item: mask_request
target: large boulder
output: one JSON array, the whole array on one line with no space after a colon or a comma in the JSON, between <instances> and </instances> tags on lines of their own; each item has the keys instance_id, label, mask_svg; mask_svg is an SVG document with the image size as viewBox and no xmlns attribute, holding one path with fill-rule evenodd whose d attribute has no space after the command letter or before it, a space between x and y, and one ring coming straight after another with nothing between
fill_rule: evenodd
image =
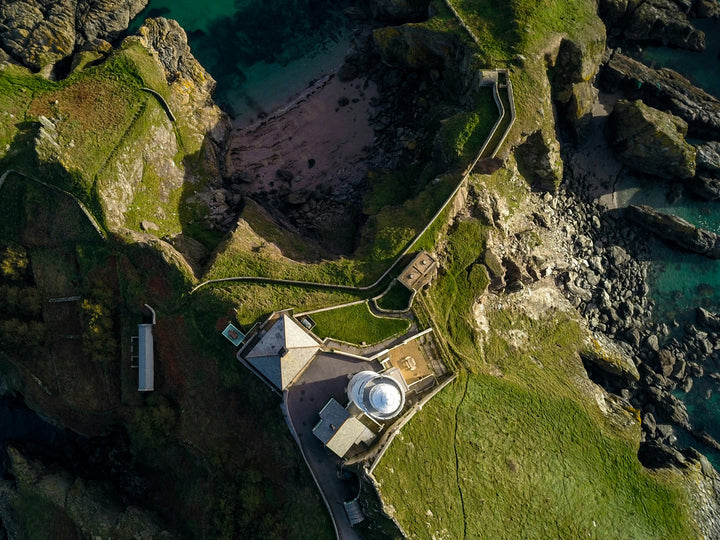
<instances>
[{"instance_id":1,"label":"large boulder","mask_svg":"<svg viewBox=\"0 0 720 540\"><path fill-rule=\"evenodd\" d=\"M701 51L705 49L705 34L693 26L678 4L670 0L648 0L643 2L629 14L629 20L624 21L623 36L629 40L666 46L689 49L695 51Z\"/></svg>"},{"instance_id":2,"label":"large boulder","mask_svg":"<svg viewBox=\"0 0 720 540\"><path fill-rule=\"evenodd\" d=\"M373 31L373 41L383 60L387 64L409 68L426 70L433 69L441 70L456 64L464 54L464 49L457 34L437 32L414 24L379 28Z\"/></svg>"},{"instance_id":3,"label":"large boulder","mask_svg":"<svg viewBox=\"0 0 720 540\"><path fill-rule=\"evenodd\" d=\"M77 0L76 17L76 40L79 46L99 38L111 41L120 36L128 27L131 20L145 8L149 0Z\"/></svg>"},{"instance_id":4,"label":"large boulder","mask_svg":"<svg viewBox=\"0 0 720 540\"><path fill-rule=\"evenodd\" d=\"M684 140L687 130L687 123L680 118L645 105L642 101L619 100L609 118L607 125L607 135L609 143L620 161L634 169L661 177L671 179L679 178L683 179L692 178L695 174L695 148Z\"/></svg>"},{"instance_id":5,"label":"large boulder","mask_svg":"<svg viewBox=\"0 0 720 540\"><path fill-rule=\"evenodd\" d=\"M24 64L36 70L52 64L72 54L76 43L75 20L76 1L72 0L10 0L0 3L0 46Z\"/></svg>"},{"instance_id":6,"label":"large boulder","mask_svg":"<svg viewBox=\"0 0 720 540\"><path fill-rule=\"evenodd\" d=\"M371 0L370 5L372 14L375 18L391 22L403 22L423 20L428 17L429 0Z\"/></svg>"},{"instance_id":7,"label":"large boulder","mask_svg":"<svg viewBox=\"0 0 720 540\"><path fill-rule=\"evenodd\" d=\"M692 252L704 255L713 259L720 259L720 235L697 227L679 217L659 212L648 206L640 206L632 205L627 208L626 213L629 219L661 238L677 246Z\"/></svg>"},{"instance_id":8,"label":"large boulder","mask_svg":"<svg viewBox=\"0 0 720 540\"><path fill-rule=\"evenodd\" d=\"M613 342L602 334L598 333L585 339L584 345L581 354L583 361L590 362L606 372L614 375L618 375L633 381L640 381L640 376L638 370L632 357L632 352L626 344L619 342Z\"/></svg>"},{"instance_id":9,"label":"large boulder","mask_svg":"<svg viewBox=\"0 0 720 540\"><path fill-rule=\"evenodd\" d=\"M563 173L563 162L561 158L559 144L554 135L538 130L530 135L517 149L515 153L519 171L535 190L555 193L562 179Z\"/></svg>"},{"instance_id":10,"label":"large boulder","mask_svg":"<svg viewBox=\"0 0 720 540\"><path fill-rule=\"evenodd\" d=\"M621 91L631 99L641 99L649 105L662 110L667 110L686 121L691 135L712 139L720 139L720 100L694 85L679 73L665 68L656 70L618 52L614 52L601 71L600 81L603 89L610 93Z\"/></svg>"},{"instance_id":11,"label":"large boulder","mask_svg":"<svg viewBox=\"0 0 720 540\"><path fill-rule=\"evenodd\" d=\"M57 62L72 55L77 47L98 39L112 40L116 38L128 27L129 23L147 4L148 0L6 0L0 3L0 46L16 59L32 69L39 70L50 69Z\"/></svg>"},{"instance_id":12,"label":"large boulder","mask_svg":"<svg viewBox=\"0 0 720 540\"><path fill-rule=\"evenodd\" d=\"M711 141L697 146L697 153L696 160L698 169L709 171L713 173L720 173L720 142L716 141Z\"/></svg>"},{"instance_id":13,"label":"large boulder","mask_svg":"<svg viewBox=\"0 0 720 540\"><path fill-rule=\"evenodd\" d=\"M708 311L701 307L696 309L696 322L702 327L712 331L716 332L720 331L720 315Z\"/></svg>"}]
</instances>

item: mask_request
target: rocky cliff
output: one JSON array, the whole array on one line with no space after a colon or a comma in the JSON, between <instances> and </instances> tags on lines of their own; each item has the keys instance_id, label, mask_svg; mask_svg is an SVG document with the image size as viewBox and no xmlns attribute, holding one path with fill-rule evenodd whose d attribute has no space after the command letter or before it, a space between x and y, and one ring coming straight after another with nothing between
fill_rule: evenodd
<instances>
[{"instance_id":1,"label":"rocky cliff","mask_svg":"<svg viewBox=\"0 0 720 540\"><path fill-rule=\"evenodd\" d=\"M114 40L127 28L130 22L147 4L148 0L7 0L0 5L0 47L24 65L48 74L56 63L70 57L76 50L92 43L97 40Z\"/></svg>"},{"instance_id":2,"label":"rocky cliff","mask_svg":"<svg viewBox=\"0 0 720 540\"><path fill-rule=\"evenodd\" d=\"M720 236L715 233L701 229L678 217L658 212L650 207L631 205L627 210L629 218L651 232L683 249L704 255L713 259L720 259Z\"/></svg>"},{"instance_id":3,"label":"rocky cliff","mask_svg":"<svg viewBox=\"0 0 720 540\"><path fill-rule=\"evenodd\" d=\"M49 467L38 461L26 457L17 449L11 446L6 449L10 464L9 471L14 480L0 479L0 520L10 538L23 538L31 531L41 530L60 538L81 537L131 539L177 538L162 528L156 517L149 512L131 504L123 503L109 487L97 482L80 478L58 467ZM35 510L35 516L28 512L31 508Z\"/></svg>"},{"instance_id":4,"label":"rocky cliff","mask_svg":"<svg viewBox=\"0 0 720 540\"><path fill-rule=\"evenodd\" d=\"M665 68L653 69L615 50L603 67L600 79L601 87L608 92L621 92L631 99L641 99L647 104L658 109L670 112L688 122L688 131L692 135L714 139L720 138L720 100L692 84L684 77L675 71Z\"/></svg>"},{"instance_id":5,"label":"rocky cliff","mask_svg":"<svg viewBox=\"0 0 720 540\"><path fill-rule=\"evenodd\" d=\"M684 140L687 130L687 123L680 118L645 105L642 101L619 100L608 120L607 133L609 142L619 160L634 169L668 179L688 179L694 177L696 166L696 149Z\"/></svg>"},{"instance_id":6,"label":"rocky cliff","mask_svg":"<svg viewBox=\"0 0 720 540\"><path fill-rule=\"evenodd\" d=\"M629 41L662 45L700 51L705 48L705 37L703 32L696 29L689 20L686 13L693 3L681 0L602 0L599 3L599 13L608 27L611 35L621 37L625 40Z\"/></svg>"}]
</instances>

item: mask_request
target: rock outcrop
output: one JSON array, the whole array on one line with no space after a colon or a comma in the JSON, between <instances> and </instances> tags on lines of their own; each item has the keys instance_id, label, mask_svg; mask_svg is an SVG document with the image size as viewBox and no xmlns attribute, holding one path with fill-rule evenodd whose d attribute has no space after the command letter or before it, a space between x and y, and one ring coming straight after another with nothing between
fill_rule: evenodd
<instances>
[{"instance_id":1,"label":"rock outcrop","mask_svg":"<svg viewBox=\"0 0 720 540\"><path fill-rule=\"evenodd\" d=\"M683 179L692 178L695 174L696 164L695 159L696 149L684 140L687 130L687 123L680 118L648 106L639 100L633 101L619 100L608 119L606 134L610 145L621 162L634 169L667 179L679 178Z\"/></svg>"},{"instance_id":2,"label":"rock outcrop","mask_svg":"<svg viewBox=\"0 0 720 540\"><path fill-rule=\"evenodd\" d=\"M720 180L700 175L690 180L685 182L685 186L688 191L699 198L707 200L720 200Z\"/></svg>"},{"instance_id":3,"label":"rock outcrop","mask_svg":"<svg viewBox=\"0 0 720 540\"><path fill-rule=\"evenodd\" d=\"M663 239L677 246L692 252L704 255L713 259L720 259L720 235L699 228L681 218L659 212L648 206L641 206L631 205L626 210L628 217L634 222Z\"/></svg>"},{"instance_id":4,"label":"rock outcrop","mask_svg":"<svg viewBox=\"0 0 720 540\"><path fill-rule=\"evenodd\" d=\"M395 65L407 68L428 70L432 69L441 70L445 69L456 63L466 53L458 36L454 34L436 32L424 27L412 25L402 25L379 28L373 32L373 40L384 62L390 65Z\"/></svg>"},{"instance_id":5,"label":"rock outcrop","mask_svg":"<svg viewBox=\"0 0 720 540\"><path fill-rule=\"evenodd\" d=\"M549 136L538 130L530 135L518 148L515 154L518 164L518 170L534 189L554 193L557 189L562 179L563 173L563 164L560 154L559 142L553 136Z\"/></svg>"},{"instance_id":6,"label":"rock outcrop","mask_svg":"<svg viewBox=\"0 0 720 540\"><path fill-rule=\"evenodd\" d=\"M142 27L138 31L139 37L131 36L128 40L139 40L160 63L164 71L165 79L172 90L168 102L172 110L192 126L199 143L205 135L218 147L223 144L229 130L229 119L212 101L212 95L217 83L195 58L190 49L185 31L176 21L163 18L146 19ZM210 148L217 156L217 167L215 171L219 176L220 148Z\"/></svg>"},{"instance_id":7,"label":"rock outcrop","mask_svg":"<svg viewBox=\"0 0 720 540\"><path fill-rule=\"evenodd\" d=\"M147 4L148 0L8 0L0 3L0 48L4 49L13 57L32 69L41 70L51 68L55 63L72 55L76 48L98 39L113 40L126 30L130 22Z\"/></svg>"},{"instance_id":8,"label":"rock outcrop","mask_svg":"<svg viewBox=\"0 0 720 540\"><path fill-rule=\"evenodd\" d=\"M7 453L10 463L10 472L16 481L0 480L0 495L3 499L19 501L28 496L39 508L52 508L55 512L19 519L11 514L12 506L0 505L0 523L10 525L10 537L25 538L29 531L23 530L23 523L32 518L36 527L46 527L50 530L62 524L59 529L68 534L72 531L72 537L113 538L176 538L163 528L156 517L149 512L135 506L124 505L100 484L77 477L66 471L55 468L51 470L40 462L27 457L14 447L7 447Z\"/></svg>"},{"instance_id":9,"label":"rock outcrop","mask_svg":"<svg viewBox=\"0 0 720 540\"><path fill-rule=\"evenodd\" d=\"M559 105L559 112L573 131L576 139L581 139L589 126L593 106L599 93L593 83L601 64L605 47L605 35L601 34L598 40L594 42L579 44L566 38L562 40L558 49L558 53L550 70L553 98Z\"/></svg>"},{"instance_id":10,"label":"rock outcrop","mask_svg":"<svg viewBox=\"0 0 720 540\"><path fill-rule=\"evenodd\" d=\"M398 22L417 21L425 19L428 17L429 0L371 0L370 5L372 16L380 20L391 22Z\"/></svg>"},{"instance_id":11,"label":"rock outcrop","mask_svg":"<svg viewBox=\"0 0 720 540\"><path fill-rule=\"evenodd\" d=\"M698 169L706 171L715 174L720 174L720 142L716 141L711 141L697 146L697 151L696 160Z\"/></svg>"},{"instance_id":12,"label":"rock outcrop","mask_svg":"<svg viewBox=\"0 0 720 540\"><path fill-rule=\"evenodd\" d=\"M691 135L712 139L720 139L720 100L697 87L675 71L665 68L656 70L618 52L614 52L601 71L600 80L602 88L609 93L621 91L630 99L641 99L647 104L658 109L668 111L686 121Z\"/></svg>"},{"instance_id":13,"label":"rock outcrop","mask_svg":"<svg viewBox=\"0 0 720 540\"><path fill-rule=\"evenodd\" d=\"M647 0L640 2L636 0L600 0L599 5L599 14L610 30L611 35L621 37L626 40L700 51L705 49L705 36L703 32L696 29L689 20L686 14L688 7L681 2L670 0Z\"/></svg>"},{"instance_id":14,"label":"rock outcrop","mask_svg":"<svg viewBox=\"0 0 720 540\"><path fill-rule=\"evenodd\" d=\"M598 333L591 338L586 339L584 348L581 354L583 360L591 362L603 370L614 375L619 375L634 381L639 381L640 376L636 366L632 358L632 352L629 346L621 342L615 342Z\"/></svg>"}]
</instances>

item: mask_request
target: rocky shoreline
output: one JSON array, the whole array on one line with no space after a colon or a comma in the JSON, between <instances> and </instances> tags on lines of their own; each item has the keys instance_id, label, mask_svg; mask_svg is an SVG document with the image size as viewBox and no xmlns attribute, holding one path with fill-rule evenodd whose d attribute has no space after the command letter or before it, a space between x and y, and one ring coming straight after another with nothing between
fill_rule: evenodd
<instances>
[{"instance_id":1,"label":"rocky shoreline","mask_svg":"<svg viewBox=\"0 0 720 540\"><path fill-rule=\"evenodd\" d=\"M559 274L557 283L593 331L612 340L635 369L619 374L616 363L606 356L588 355L584 358L590 377L642 414L642 443L638 456L645 467L686 466L700 454L679 442L680 431L690 435L705 448L720 451L720 445L690 414L675 392L689 392L700 378L720 381L720 336L717 315L698 307L695 322L680 326L678 322L659 320L649 293L648 275L653 257L654 234L681 249L716 257L716 234L695 227L681 219L644 207L616 208L610 177L600 189L590 166L574 164L565 170L564 189L552 201L567 222L566 232L573 235L571 268ZM617 51L607 53L598 79L601 89L633 100L616 105L605 132L616 159L646 175L665 176L671 184L710 199L714 198L714 153L716 142L710 141L694 147L685 142L686 132L708 139L718 138L718 100L694 86L681 75L666 69L654 70ZM629 32L639 15L612 15L611 2L601 2L600 11L610 29L609 43L617 47L649 42L699 48L694 32L667 27L668 36L652 38ZM564 144L564 155L569 161L575 149L570 141ZM648 105L658 109L637 115L645 118L633 120L631 109L649 111ZM719 531L716 517L708 521L715 534ZM695 2L694 13L705 8L703 2ZM638 128L650 115L655 117L645 127ZM612 174L619 174L623 165L616 165ZM682 32L685 42L676 38Z\"/></svg>"},{"instance_id":2,"label":"rocky shoreline","mask_svg":"<svg viewBox=\"0 0 720 540\"><path fill-rule=\"evenodd\" d=\"M375 1L373 11L352 10L363 30L358 36L358 49L351 53L337 75L296 107L249 130L229 133L229 157L222 165L223 183L201 194L210 210L203 220L207 228L225 232L233 228L242 209L243 196L259 200L279 222L286 222L316 242L353 223L350 234L329 246L328 253L350 253L357 245L356 233L365 218L361 202L369 186L368 170L381 174L410 167L426 168L430 158L442 160L435 137L440 121L464 109L463 48L449 37L433 38L424 51L428 69L417 71L397 43L428 38L419 30L410 27L372 34L371 17L394 23L424 16L422 2ZM540 210L533 214L536 227L555 228L571 258L554 273L556 285L585 320L603 354L590 345L582 356L591 378L642 415L642 441L638 456L645 466L686 468L698 463L711 488L706 502L717 503L718 475L697 451L682 448L677 434L685 431L709 448L720 450L720 444L695 421L673 391L689 392L701 377L720 381L720 315L698 309L695 323L682 329L675 321L658 321L648 282L653 241L636 221L657 233L661 223L668 232L665 237L695 251L717 254L720 240L649 209L636 208L626 211L602 206L591 196L581 167L566 169L564 182L556 193L552 181L544 183L547 216ZM712 199L720 192L720 154L712 141L696 147L686 142L686 135L720 138L720 102L675 73L642 66L616 48L605 56L599 85L628 99L617 106L607 140L621 162L650 174L667 177ZM708 1L651 0L632 11L624 2L600 1L600 11L607 21L613 47L633 43L658 43L698 50L704 48L704 36L695 30L685 13L717 15ZM324 102L320 125L334 115L343 120L350 111L361 120L363 139L351 156L341 154L324 164L315 153L318 149L281 142L303 111L307 112L316 99ZM539 261L524 261L509 251L497 254L488 250L483 261L491 273L490 290L511 292L552 274L554 270ZM597 92L587 80L556 93L562 111L571 102L580 116L569 120L575 140L587 132L587 113L595 104ZM264 128L268 129L267 147L288 144L273 151L287 160L259 170L254 164L259 158L248 151L249 139L259 139ZM46 476L44 468L10 449L19 485ZM145 39L153 42L168 69L187 67L185 60L158 46L168 29L159 24ZM538 132L519 148L518 154L539 147L532 156L551 166L551 148ZM9 42L6 5L0 8L0 42L17 60L22 42ZM23 60L36 69L52 71L67 55L40 61L42 50ZM720 534L717 504L709 505L705 530ZM219 156L224 152L228 122L223 118L212 151ZM71 52L91 41L99 48L105 44L74 37L65 48ZM482 218L493 225L497 208L491 207ZM65 487L76 485L70 474L59 473ZM126 493L139 496L145 493L141 487L129 485ZM672 167L652 168L662 158L670 159ZM568 57L582 54L563 41ZM565 156L575 151L571 142L562 142ZM210 104L211 81L201 94ZM323 168L336 176L312 177ZM110 39L114 30L108 26L102 33ZM130 2L130 13L144 3ZM127 451L126 440L113 446ZM337 172L340 163L353 170ZM86 5L78 0L72 10ZM172 24L173 36L181 32Z\"/></svg>"}]
</instances>

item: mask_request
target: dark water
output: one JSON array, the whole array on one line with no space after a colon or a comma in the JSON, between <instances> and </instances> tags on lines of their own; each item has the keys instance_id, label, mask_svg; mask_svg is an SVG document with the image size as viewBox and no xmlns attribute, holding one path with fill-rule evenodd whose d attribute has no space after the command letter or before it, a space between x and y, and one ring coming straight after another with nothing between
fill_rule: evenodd
<instances>
[{"instance_id":1,"label":"dark water","mask_svg":"<svg viewBox=\"0 0 720 540\"><path fill-rule=\"evenodd\" d=\"M694 321L695 308L701 306L711 311L720 312L720 261L713 261L703 256L679 252L657 241L653 253L653 270L650 276L651 296L656 303L656 316L659 322L677 321L681 328L684 323ZM663 67L674 69L708 92L720 98L720 21L697 20L693 23L706 33L707 50L702 53L659 47L651 47L644 50L640 56L643 62L656 68ZM702 228L720 233L720 202L705 202L683 197L671 204L668 200L669 185L663 181L640 179L629 173L623 175L618 184L620 204L648 204L663 212L679 216ZM720 384L708 376L696 381L688 394L676 393L686 404L694 427L707 430L715 439L720 440ZM681 444L698 447L720 470L720 454L701 445L687 434L677 433ZM719 372L720 367L709 361L704 365L706 373ZM702 141L689 141L696 144Z\"/></svg>"},{"instance_id":2,"label":"dark water","mask_svg":"<svg viewBox=\"0 0 720 540\"><path fill-rule=\"evenodd\" d=\"M702 53L664 47L647 47L638 58L645 63L653 68L665 67L678 71L698 86L716 96L720 96L720 60L718 56L720 52L720 21L707 19L697 19L692 21L696 27L704 32L706 37L706 51Z\"/></svg>"},{"instance_id":3,"label":"dark water","mask_svg":"<svg viewBox=\"0 0 720 540\"><path fill-rule=\"evenodd\" d=\"M4 448L5 443L19 441L35 443L50 447L65 439L66 435L64 430L61 430L46 422L31 410L19 398L5 397L0 397L0 448ZM0 475L5 474L7 465L3 455L0 459Z\"/></svg>"},{"instance_id":4,"label":"dark water","mask_svg":"<svg viewBox=\"0 0 720 540\"><path fill-rule=\"evenodd\" d=\"M177 20L186 31L193 54L218 83L214 100L233 117L239 117L241 123L246 123L282 105L306 88L311 82L335 70L341 63L350 46L351 36L349 24L341 10L353 2L326 0L150 0L148 7L133 22L130 31L137 29L145 18L160 16Z\"/></svg>"}]
</instances>

